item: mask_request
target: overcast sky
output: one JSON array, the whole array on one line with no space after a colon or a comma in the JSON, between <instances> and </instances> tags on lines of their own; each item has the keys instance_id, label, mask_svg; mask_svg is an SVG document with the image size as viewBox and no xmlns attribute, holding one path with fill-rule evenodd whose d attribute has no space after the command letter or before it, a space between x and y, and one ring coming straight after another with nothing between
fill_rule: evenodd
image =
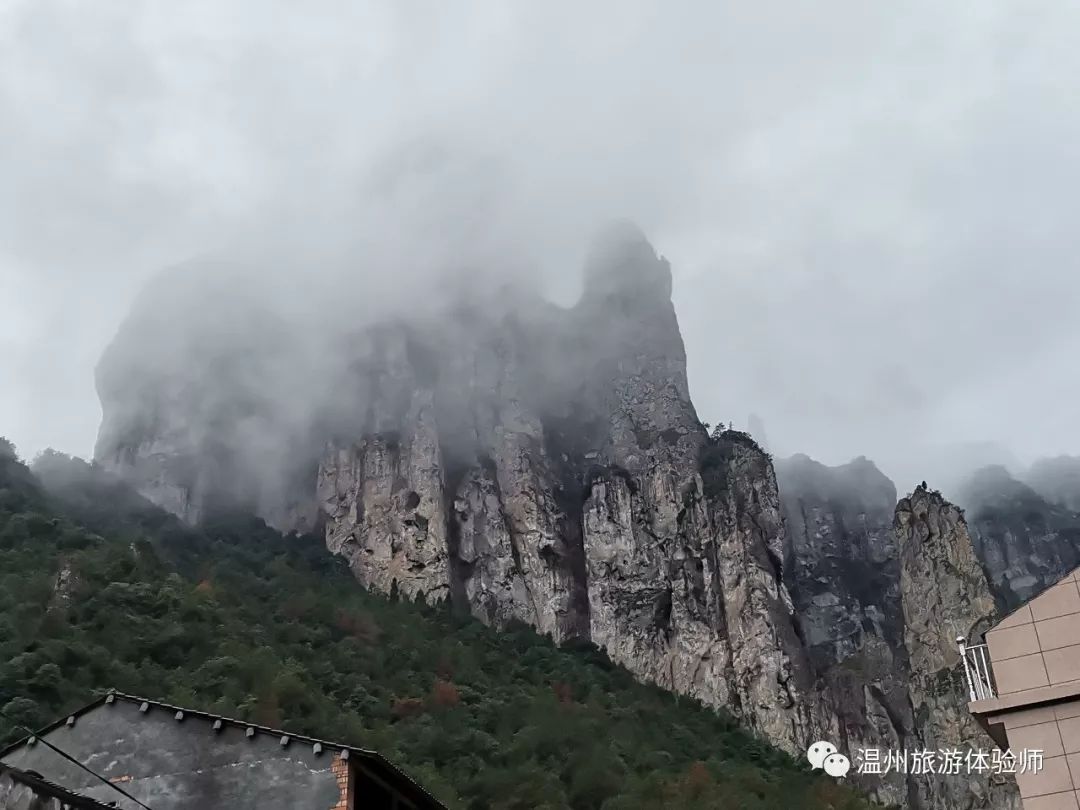
<instances>
[{"instance_id":1,"label":"overcast sky","mask_svg":"<svg viewBox=\"0 0 1080 810\"><path fill-rule=\"evenodd\" d=\"M288 252L310 271L361 242L373 250L356 272L392 280L397 267L429 254L481 260L498 255L543 274L553 295L572 299L588 232L611 216L635 218L674 266L676 305L688 345L691 390L703 419L742 423L755 411L778 452L803 451L832 464L865 453L901 479L938 463L926 448L951 442L998 441L1021 458L1080 450L1076 413L1080 348L1077 195L1080 184L1080 93L1076 93L1078 5L1059 2L922 2L755 0L720 2L295 2L221 0L170 2L0 0L0 429L28 456L47 446L83 455L91 453L100 414L93 384L93 366L147 276L190 257L243 251Z\"/></svg>"}]
</instances>

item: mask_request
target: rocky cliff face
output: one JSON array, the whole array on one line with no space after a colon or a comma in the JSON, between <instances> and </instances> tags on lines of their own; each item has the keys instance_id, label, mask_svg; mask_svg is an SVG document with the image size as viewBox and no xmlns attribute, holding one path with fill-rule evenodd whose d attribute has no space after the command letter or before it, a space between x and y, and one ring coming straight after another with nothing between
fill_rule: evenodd
<instances>
[{"instance_id":1,"label":"rocky cliff face","mask_svg":"<svg viewBox=\"0 0 1080 810\"><path fill-rule=\"evenodd\" d=\"M915 748L916 730L908 689L910 666L905 645L898 538L893 525L897 499L894 485L865 457L840 467L827 467L802 455L776 463L787 529L784 573L793 598L798 625L826 693L832 698L845 750L875 749L896 751ZM893 773L865 782L884 802L904 806L916 794L917 784L903 774Z\"/></svg>"},{"instance_id":2,"label":"rocky cliff face","mask_svg":"<svg viewBox=\"0 0 1080 810\"><path fill-rule=\"evenodd\" d=\"M239 298L214 315L197 295L190 304L201 310L194 335L159 315L159 301L182 298L165 280L149 291L103 360L98 374L104 417L96 458L168 510L194 522L220 502L248 507L284 531L318 529L366 587L430 601L449 600L493 626L522 621L557 639L591 641L641 678L728 710L797 757L813 740L829 739L853 754L859 749L903 750L974 739L955 676L957 631L980 627L1003 602L993 588L1018 579L996 563L992 546L1011 561L1026 540L982 529L969 535L957 510L923 488L897 505L895 487L865 458L831 469L801 456L776 465L749 435L735 431L706 433L689 398L684 348L671 302L671 270L636 229L621 225L598 240L587 263L583 296L572 309L555 308L524 288L491 286L373 324L330 324L314 340ZM893 774L864 781L885 802L916 808L982 807L989 786Z\"/></svg>"},{"instance_id":3,"label":"rocky cliff face","mask_svg":"<svg viewBox=\"0 0 1080 810\"><path fill-rule=\"evenodd\" d=\"M1061 471L1061 477L1054 477L1050 471L1038 464L1033 471L1036 478L1047 491L1055 492L1060 500L1055 502L1038 493L1029 485L1017 480L1002 467L987 467L978 471L961 487L959 501L966 511L978 557L983 564L1002 609L1008 611L1054 584L1080 563L1080 515L1067 507L1070 480L1067 471Z\"/></svg>"},{"instance_id":4,"label":"rocky cliff face","mask_svg":"<svg viewBox=\"0 0 1080 810\"><path fill-rule=\"evenodd\" d=\"M924 485L897 503L893 484L864 458L840 467L825 467L801 455L777 464L788 532L785 572L794 599L798 622L827 696L832 700L846 750L901 751L991 749L994 745L969 715L956 637L977 638L999 616L998 601L976 553L977 546L960 510ZM1014 782L977 775L892 774L863 778L864 787L884 802L917 808L1019 808Z\"/></svg>"},{"instance_id":5,"label":"rocky cliff face","mask_svg":"<svg viewBox=\"0 0 1080 810\"><path fill-rule=\"evenodd\" d=\"M452 599L488 623L522 620L557 639L590 640L645 679L729 709L794 754L833 723L798 634L782 569L784 530L776 482L769 459L746 434L706 435L690 401L682 342L671 301L671 270L636 229L624 224L598 238L587 263L582 300L570 310L559 309L520 289L487 290L432 312L341 332L332 348L343 360L323 363L334 370L302 422L276 398L266 402L248 394L259 382L288 389L295 351L275 351L282 337L276 332L269 359L258 355L262 331L219 345L179 375L153 374L154 358L138 353L143 334L168 327L135 315L103 361L99 378L105 417L97 460L135 482L146 496L189 520L197 520L216 498L246 504L283 529L309 527L317 511L329 548L347 558L359 581L371 588L429 600ZM228 369L208 389L195 383L207 367Z\"/></svg>"},{"instance_id":6,"label":"rocky cliff face","mask_svg":"<svg viewBox=\"0 0 1080 810\"><path fill-rule=\"evenodd\" d=\"M909 659L908 689L921 750L990 750L995 746L968 711L956 638L975 639L992 626L998 614L991 589L960 510L923 486L897 504L895 526L899 544L905 643ZM979 775L959 774L950 778L923 779L919 784L924 802L932 807L969 808L1020 808L1015 782L1003 777L993 784Z\"/></svg>"}]
</instances>

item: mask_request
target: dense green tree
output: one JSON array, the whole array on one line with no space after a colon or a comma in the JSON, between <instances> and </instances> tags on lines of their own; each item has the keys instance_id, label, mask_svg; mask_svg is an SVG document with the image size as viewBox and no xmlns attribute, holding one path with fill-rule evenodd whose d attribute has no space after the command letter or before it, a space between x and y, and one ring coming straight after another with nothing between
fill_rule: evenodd
<instances>
[{"instance_id":1,"label":"dense green tree","mask_svg":"<svg viewBox=\"0 0 1080 810\"><path fill-rule=\"evenodd\" d=\"M865 808L866 802L740 729L728 716L640 683L590 644L555 645L523 625L496 632L441 605L429 606L367 594L315 537L283 537L247 515L216 515L197 530L184 526L90 466L55 454L45 454L34 467L45 487L0 442L0 711L0 743L22 736L18 726L37 728L110 688L376 749L407 769L451 806L461 808L620 810L627 808Z\"/></svg>"}]
</instances>

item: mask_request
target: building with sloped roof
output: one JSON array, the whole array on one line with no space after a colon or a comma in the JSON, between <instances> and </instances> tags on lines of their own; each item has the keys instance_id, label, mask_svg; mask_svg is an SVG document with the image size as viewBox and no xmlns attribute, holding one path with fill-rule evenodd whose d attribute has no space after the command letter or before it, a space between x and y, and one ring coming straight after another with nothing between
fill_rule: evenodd
<instances>
[{"instance_id":1,"label":"building with sloped roof","mask_svg":"<svg viewBox=\"0 0 1080 810\"><path fill-rule=\"evenodd\" d=\"M445 807L408 775L376 752L256 725L112 691L87 706L0 752L0 763L9 769L37 774L47 782L85 800L127 810L180 810L226 808L233 810L354 810L436 810Z\"/></svg>"}]
</instances>

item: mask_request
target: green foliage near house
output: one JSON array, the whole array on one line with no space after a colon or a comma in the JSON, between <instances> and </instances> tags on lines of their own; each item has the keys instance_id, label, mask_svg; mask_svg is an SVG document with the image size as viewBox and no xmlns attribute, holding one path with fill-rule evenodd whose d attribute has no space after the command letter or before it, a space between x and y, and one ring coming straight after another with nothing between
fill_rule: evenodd
<instances>
[{"instance_id":1,"label":"green foliage near house","mask_svg":"<svg viewBox=\"0 0 1080 810\"><path fill-rule=\"evenodd\" d=\"M81 462L48 454L35 466L47 489L11 454L0 453L0 710L13 721L36 729L109 688L379 750L455 808L626 810L630 808L833 808L837 810L870 807L856 795L744 732L725 715L640 683L589 644L562 649L523 626L496 632L444 608L391 600L365 592L315 537L283 537L247 516L220 516L198 529L187 528ZM0 743L23 736L10 722L0 719Z\"/></svg>"}]
</instances>

